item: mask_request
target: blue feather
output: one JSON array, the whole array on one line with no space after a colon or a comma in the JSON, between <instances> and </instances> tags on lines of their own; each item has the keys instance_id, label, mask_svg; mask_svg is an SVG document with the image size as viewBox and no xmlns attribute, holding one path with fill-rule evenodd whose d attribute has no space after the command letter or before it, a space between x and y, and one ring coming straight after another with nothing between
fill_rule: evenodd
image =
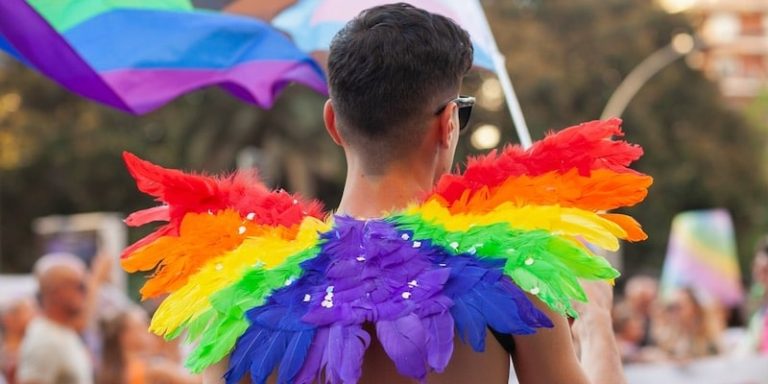
<instances>
[{"instance_id":1,"label":"blue feather","mask_svg":"<svg viewBox=\"0 0 768 384\"><path fill-rule=\"evenodd\" d=\"M252 382L254 384L264 384L276 367L278 363L282 358L287 348L288 343L294 332L278 331L273 331L262 345L255 349L252 354L252 362L250 367Z\"/></svg>"},{"instance_id":2,"label":"blue feather","mask_svg":"<svg viewBox=\"0 0 768 384\"><path fill-rule=\"evenodd\" d=\"M472 291L468 294L472 303L477 303L482 314L489 326L498 332L509 334L532 334L536 330L520 317L515 300L509 298L509 295L492 286L486 286L485 289Z\"/></svg>"},{"instance_id":3,"label":"blue feather","mask_svg":"<svg viewBox=\"0 0 768 384\"><path fill-rule=\"evenodd\" d=\"M280 363L278 379L278 383L283 384L295 383L295 378L301 369L307 356L311 344L315 334L315 330L306 330L308 331L295 332L289 343L282 359Z\"/></svg>"},{"instance_id":4,"label":"blue feather","mask_svg":"<svg viewBox=\"0 0 768 384\"><path fill-rule=\"evenodd\" d=\"M454 298L454 305L450 311L455 323L460 339L464 342L470 344L475 351L480 352L484 351L485 347L485 342L486 322L481 312L473 306L468 304L463 298Z\"/></svg>"},{"instance_id":5,"label":"blue feather","mask_svg":"<svg viewBox=\"0 0 768 384\"><path fill-rule=\"evenodd\" d=\"M511 297L516 298L517 308L520 317L526 320L529 325L536 328L551 328L554 326L552 322L545 313L540 310L529 300L527 298L521 289L508 278L504 277L496 284Z\"/></svg>"},{"instance_id":6,"label":"blue feather","mask_svg":"<svg viewBox=\"0 0 768 384\"><path fill-rule=\"evenodd\" d=\"M226 384L235 384L239 382L251 366L252 350L255 346L262 344L269 333L265 328L250 326L246 332L239 338L230 359L229 368L225 375Z\"/></svg>"}]
</instances>

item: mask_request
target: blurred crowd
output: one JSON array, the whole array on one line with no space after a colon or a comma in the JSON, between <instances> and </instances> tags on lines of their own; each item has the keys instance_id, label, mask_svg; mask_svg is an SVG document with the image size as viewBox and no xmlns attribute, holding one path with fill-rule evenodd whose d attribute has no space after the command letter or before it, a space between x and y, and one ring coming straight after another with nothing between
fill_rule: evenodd
<instances>
[{"instance_id":1,"label":"blurred crowd","mask_svg":"<svg viewBox=\"0 0 768 384\"><path fill-rule=\"evenodd\" d=\"M37 297L3 297L0 306L0 384L45 384L49 383L102 384L166 383L171 384L200 383L200 379L187 373L182 365L182 351L177 343L165 341L147 332L150 308L138 307L109 283L111 264L110 258L103 256L96 257L89 270L78 257L67 254L44 255L36 264L34 272L38 285Z\"/></svg>"},{"instance_id":2,"label":"blurred crowd","mask_svg":"<svg viewBox=\"0 0 768 384\"><path fill-rule=\"evenodd\" d=\"M138 306L109 284L110 258L97 256L89 270L79 258L66 254L46 255L37 262L34 273L38 283L37 297L3 297L0 305L0 384L54 383L101 384L168 383L199 383L201 378L187 374L182 365L184 351L177 342L163 340L147 332L149 315L153 310L151 301L146 308ZM688 288L679 289L667 295L659 295L658 280L649 276L635 276L629 279L614 308L614 327L624 363L685 362L704 357L726 354L768 354L768 243L759 247L753 263L752 274L754 284L748 305L743 308L726 308L715 302L704 302L695 290ZM746 319L747 326L737 333L731 329L740 319Z\"/></svg>"},{"instance_id":3,"label":"blurred crowd","mask_svg":"<svg viewBox=\"0 0 768 384\"><path fill-rule=\"evenodd\" d=\"M664 295L660 295L658 280L650 276L635 276L629 279L613 310L614 329L625 364L666 362L683 363L696 359L720 355L745 356L756 354L768 354L768 262L768 242L759 245L752 266L752 288L746 304L739 308L731 308L705 297L693 288L679 288Z\"/></svg>"}]
</instances>

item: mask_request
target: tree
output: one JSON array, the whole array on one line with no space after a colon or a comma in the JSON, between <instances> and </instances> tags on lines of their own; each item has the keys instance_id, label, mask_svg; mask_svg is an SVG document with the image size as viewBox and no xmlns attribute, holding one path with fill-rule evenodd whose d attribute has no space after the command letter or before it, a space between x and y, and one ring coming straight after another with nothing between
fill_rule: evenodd
<instances>
[{"instance_id":1,"label":"tree","mask_svg":"<svg viewBox=\"0 0 768 384\"><path fill-rule=\"evenodd\" d=\"M650 236L649 241L627 246L625 259L628 272L658 269L661 265L673 215L687 209L726 207L734 215L743 265L748 263L755 235L765 229L765 204L768 191L762 159L765 140L738 112L728 109L720 98L716 86L680 61L653 78L634 99L623 117L628 140L641 144L647 153L636 167L656 178L648 198L640 207L628 210L644 225ZM691 25L681 16L669 15L646 1L608 0L559 0L512 2L498 0L485 2L500 46L507 56L510 74L520 94L521 101L534 137L540 137L545 129L562 127L598 117L612 92L633 68L654 51L668 44L674 33L691 32Z\"/></svg>"}]
</instances>

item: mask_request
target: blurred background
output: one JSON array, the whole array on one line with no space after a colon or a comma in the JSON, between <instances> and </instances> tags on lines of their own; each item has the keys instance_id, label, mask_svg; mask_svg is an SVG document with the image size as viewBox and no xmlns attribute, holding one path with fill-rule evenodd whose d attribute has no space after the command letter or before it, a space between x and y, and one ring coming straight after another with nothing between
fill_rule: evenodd
<instances>
[{"instance_id":1,"label":"blurred background","mask_svg":"<svg viewBox=\"0 0 768 384\"><path fill-rule=\"evenodd\" d=\"M614 255L624 276L617 283L616 328L633 382L672 382L703 375L690 383L768 382L733 379L734 364L747 364L743 370L760 369L761 364L746 357L768 350L765 313L768 264L765 239L768 227L768 0L486 0L482 2L535 141L551 130L606 116L622 116L627 140L642 145L646 154L635 167L656 180L645 203L626 212L641 221L650 240L636 244L626 244L621 255ZM345 172L343 154L325 134L320 112L325 98L301 86L290 86L270 111L242 103L215 87L188 95L148 115L136 117L79 98L7 56L0 55L0 294L10 302L34 290L29 273L41 254L68 251L88 261L101 252L116 257L122 247L146 234L150 229L127 229L119 222L124 213L151 206L152 202L137 191L122 162L121 151L129 151L164 166L216 173L257 166L268 184L322 200L329 209L339 203ZM460 144L457 159L518 142L499 81L492 73L477 69L466 79L464 93L479 98L471 129ZM143 276L126 277L115 270L109 280L135 300ZM741 355L737 363L715 360L683 375L677 367L704 357Z\"/></svg>"}]
</instances>

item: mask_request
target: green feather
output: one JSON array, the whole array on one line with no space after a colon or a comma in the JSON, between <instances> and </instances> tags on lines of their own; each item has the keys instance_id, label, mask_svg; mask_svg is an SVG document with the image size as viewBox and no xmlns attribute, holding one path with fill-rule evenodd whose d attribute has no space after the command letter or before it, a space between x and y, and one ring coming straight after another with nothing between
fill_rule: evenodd
<instances>
[{"instance_id":1,"label":"green feather","mask_svg":"<svg viewBox=\"0 0 768 384\"><path fill-rule=\"evenodd\" d=\"M586 301L587 299L578 279L597 280L607 280L614 279L620 275L604 258L591 254L587 249L564 237L542 230L521 230L515 229L504 223L474 227L465 232L448 232L443 225L425 220L419 215L397 215L389 220L402 230L411 231L415 240L427 240L446 249L455 249L456 253L471 253L479 258L506 259L504 271L521 289L534 294L555 311L575 317L578 315L571 304L573 300Z\"/></svg>"},{"instance_id":2,"label":"green feather","mask_svg":"<svg viewBox=\"0 0 768 384\"><path fill-rule=\"evenodd\" d=\"M194 373L199 373L209 366L218 362L228 355L234 347L237 340L247 329L249 325L246 315L247 311L263 304L273 291L284 286L289 279L299 279L303 273L300 263L317 255L321 248L317 246L298 253L290 257L282 264L272 269L266 269L261 266L255 266L249 269L238 282L212 295L210 299L212 308L199 318L209 317L204 324L194 323L197 319L187 325L190 330L190 341L199 340L198 345L192 350L184 365ZM193 333L192 327L200 327L201 331Z\"/></svg>"}]
</instances>

